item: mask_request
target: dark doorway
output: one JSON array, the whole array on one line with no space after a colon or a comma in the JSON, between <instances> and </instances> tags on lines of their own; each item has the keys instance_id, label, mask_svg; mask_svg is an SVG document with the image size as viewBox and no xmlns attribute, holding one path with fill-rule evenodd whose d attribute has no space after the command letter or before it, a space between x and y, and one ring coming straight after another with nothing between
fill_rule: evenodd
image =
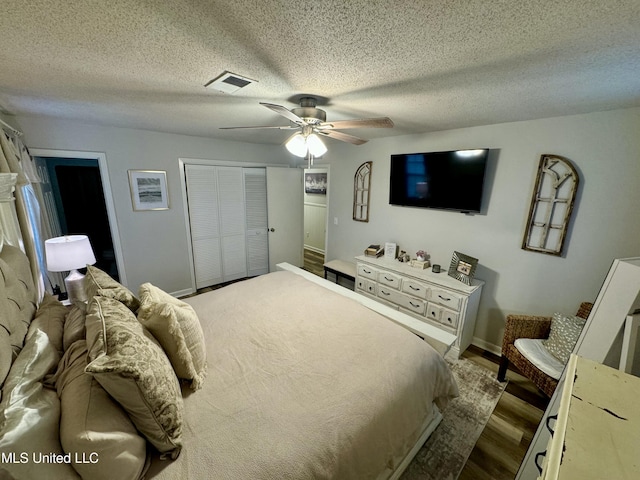
<instances>
[{"instance_id":1,"label":"dark doorway","mask_svg":"<svg viewBox=\"0 0 640 480\"><path fill-rule=\"evenodd\" d=\"M85 234L89 237L96 259L96 266L109 274L112 278L119 280L117 267L111 233L98 161L90 159L60 158L45 157L45 159L62 232L64 235Z\"/></svg>"}]
</instances>

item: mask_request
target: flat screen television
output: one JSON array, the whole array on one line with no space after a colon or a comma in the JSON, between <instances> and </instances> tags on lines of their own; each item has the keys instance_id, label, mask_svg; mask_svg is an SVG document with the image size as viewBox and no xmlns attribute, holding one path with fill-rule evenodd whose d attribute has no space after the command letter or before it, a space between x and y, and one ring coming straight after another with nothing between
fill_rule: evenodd
<instances>
[{"instance_id":1,"label":"flat screen television","mask_svg":"<svg viewBox=\"0 0 640 480\"><path fill-rule=\"evenodd\" d=\"M391 155L389 204L395 205L442 209L480 213L484 179L489 149L475 149L473 150L462 150Z\"/></svg>"}]
</instances>

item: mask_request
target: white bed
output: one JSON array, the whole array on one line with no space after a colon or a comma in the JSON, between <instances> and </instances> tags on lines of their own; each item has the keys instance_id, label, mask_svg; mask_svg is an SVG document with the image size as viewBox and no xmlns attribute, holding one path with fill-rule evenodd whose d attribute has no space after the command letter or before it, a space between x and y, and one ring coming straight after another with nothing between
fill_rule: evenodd
<instances>
[{"instance_id":1,"label":"white bed","mask_svg":"<svg viewBox=\"0 0 640 480\"><path fill-rule=\"evenodd\" d=\"M291 272L276 272L187 299L198 316L204 335L209 370L200 390L193 391L183 383L182 393L184 407L180 455L174 460L163 460L149 447L149 458L137 458L137 471L152 479L385 479L398 477L441 419L437 406L444 407L458 390L450 370L440 354L418 336L354 301ZM48 309L38 308L39 321L31 323L24 348L14 359L3 388L0 422L0 450L6 461L23 452L67 454L60 442L60 404L54 391L43 387L46 375L55 372L60 358L65 359L61 337L67 325L66 309L48 299ZM6 246L0 286L0 302L23 315L34 316L36 295L26 277L30 274L25 256ZM80 478L69 463L36 465L32 460L25 463L5 461L0 467L0 478ZM95 465L83 465L106 478L119 467L108 463L122 461L116 441ZM12 312L2 311L2 322L16 326ZM15 374L28 364L29 378ZM85 474L83 478L99 478Z\"/></svg>"},{"instance_id":2,"label":"white bed","mask_svg":"<svg viewBox=\"0 0 640 480\"><path fill-rule=\"evenodd\" d=\"M276 272L188 299L200 318L206 340L209 371L202 390L185 396L185 446L179 458L172 462L153 461L150 478L175 479L193 478L282 479L338 478L342 479L389 478L400 473L399 467L415 446L419 447L441 418L433 403L443 407L458 391L447 365L439 354L420 338L351 300L312 283L290 272Z\"/></svg>"}]
</instances>

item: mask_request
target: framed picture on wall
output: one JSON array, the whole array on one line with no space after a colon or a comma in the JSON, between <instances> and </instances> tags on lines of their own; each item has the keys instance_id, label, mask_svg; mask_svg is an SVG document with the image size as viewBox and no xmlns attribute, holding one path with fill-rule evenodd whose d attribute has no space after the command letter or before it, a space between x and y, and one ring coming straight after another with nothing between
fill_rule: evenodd
<instances>
[{"instance_id":1,"label":"framed picture on wall","mask_svg":"<svg viewBox=\"0 0 640 480\"><path fill-rule=\"evenodd\" d=\"M133 209L135 211L162 210L167 210L169 206L166 175L166 171L140 170L128 170L130 187Z\"/></svg>"},{"instance_id":2,"label":"framed picture on wall","mask_svg":"<svg viewBox=\"0 0 640 480\"><path fill-rule=\"evenodd\" d=\"M326 195L327 185L327 172L322 172L320 173L305 173L305 193L310 194L322 194Z\"/></svg>"}]
</instances>

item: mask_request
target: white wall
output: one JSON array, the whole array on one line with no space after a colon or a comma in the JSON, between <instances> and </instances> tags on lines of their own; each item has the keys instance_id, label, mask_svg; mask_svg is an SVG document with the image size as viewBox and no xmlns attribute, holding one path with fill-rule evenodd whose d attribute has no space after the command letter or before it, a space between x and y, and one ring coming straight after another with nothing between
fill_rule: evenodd
<instances>
[{"instance_id":1,"label":"white wall","mask_svg":"<svg viewBox=\"0 0 640 480\"><path fill-rule=\"evenodd\" d=\"M331 164L327 258L351 259L371 243L394 241L411 253L421 248L430 253L432 261L447 267L454 249L480 259L477 277L486 281L475 334L479 344L500 345L505 313L549 313L575 310L581 300L594 300L613 258L640 255L640 137L640 108L487 126L375 140L358 147L329 140L329 152L316 165ZM93 126L44 118L20 117L11 122L24 131L26 145L36 148L106 152L129 288L135 289L146 280L174 293L190 287L184 217L178 170L178 157L275 163L288 163L292 159L280 145L258 145L137 130ZM489 167L484 215L469 216L451 212L389 206L388 201L389 154L396 153L472 148L487 147L497 150ZM564 257L556 257L520 250L520 246L539 157L545 153L561 154L574 162L582 178ZM164 212L132 212L126 169L167 169L171 209ZM359 164L373 160L369 223L352 221L353 176Z\"/></svg>"},{"instance_id":2,"label":"white wall","mask_svg":"<svg viewBox=\"0 0 640 480\"><path fill-rule=\"evenodd\" d=\"M454 250L479 258L476 276L485 281L475 333L476 343L482 346L501 346L505 313L551 314L555 311L574 312L581 301L593 301L614 258L640 255L640 109L631 109L470 128L376 140L357 147L332 141L322 163L331 164L331 173L327 259L351 259L371 243L396 242L411 254L421 248L430 253L432 262L447 268ZM390 206L388 202L389 156L393 153L432 151L484 147L494 149L485 186L485 213L471 216L453 212ZM520 248L540 154L556 154L569 158L577 168L581 182L563 258L525 251ZM373 160L370 213L370 221L366 223L352 221L353 176L360 163Z\"/></svg>"},{"instance_id":3,"label":"white wall","mask_svg":"<svg viewBox=\"0 0 640 480\"><path fill-rule=\"evenodd\" d=\"M31 148L100 152L104 152L106 156L122 249L128 287L135 292L141 283L150 282L169 292L184 292L191 288L184 209L182 198L178 161L179 157L232 161L288 164L291 157L282 146L243 143L130 129L94 126L48 118L20 116L13 123L24 131L24 143ZM170 209L165 211L134 212L132 208L127 169L150 169L167 171Z\"/></svg>"}]
</instances>

